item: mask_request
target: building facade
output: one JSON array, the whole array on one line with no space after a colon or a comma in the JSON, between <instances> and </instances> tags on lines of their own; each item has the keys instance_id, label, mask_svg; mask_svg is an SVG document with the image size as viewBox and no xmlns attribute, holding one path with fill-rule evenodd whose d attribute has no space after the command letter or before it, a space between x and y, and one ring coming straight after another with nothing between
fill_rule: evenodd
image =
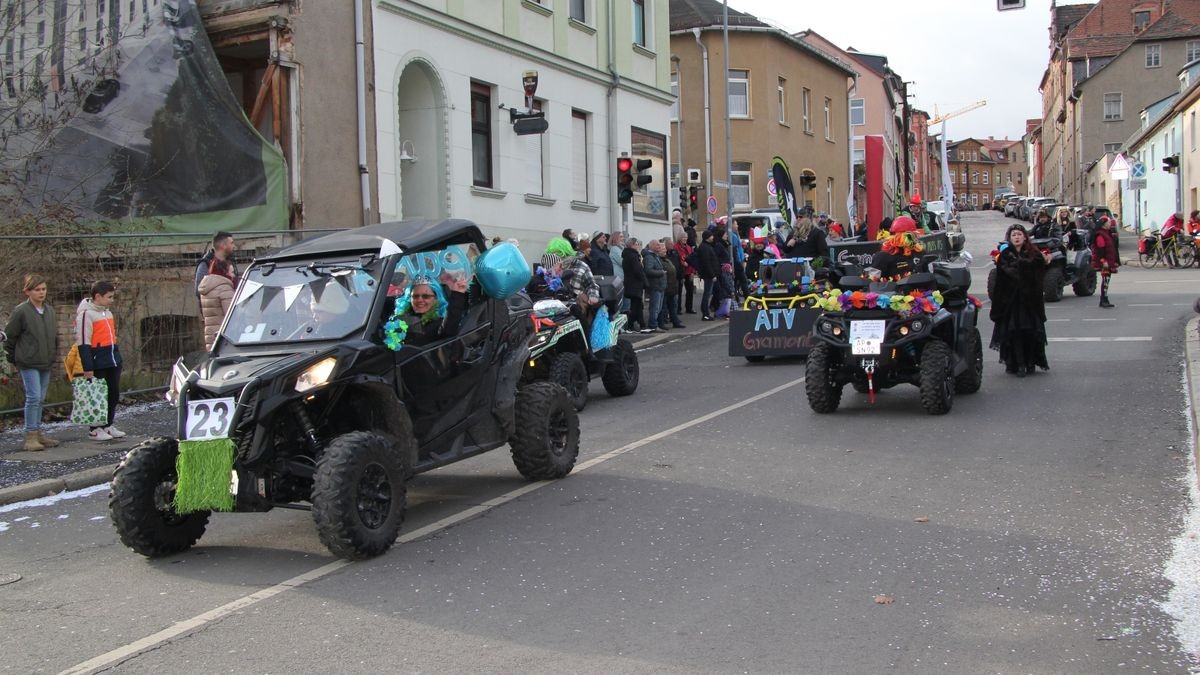
<instances>
[{"instance_id":1,"label":"building facade","mask_svg":"<svg viewBox=\"0 0 1200 675\"><path fill-rule=\"evenodd\" d=\"M669 233L667 167L671 94L667 0L375 0L375 45L380 209L383 219L418 217L458 217L477 221L488 235L518 239L527 257L535 257L550 238L568 227L580 232L628 230L643 238ZM615 196L615 161L624 154L652 160L652 182L634 196L631 220L624 221ZM548 126L542 133L519 134L521 117L531 111L541 114ZM536 71L536 89L528 100L523 78Z\"/></svg>"},{"instance_id":2,"label":"building facade","mask_svg":"<svg viewBox=\"0 0 1200 675\"><path fill-rule=\"evenodd\" d=\"M997 164L990 156L983 142L972 138L950 143L947 148L947 159L954 186L955 198L959 209L977 209L992 200L994 183L993 178L994 172L999 170Z\"/></svg>"}]
</instances>

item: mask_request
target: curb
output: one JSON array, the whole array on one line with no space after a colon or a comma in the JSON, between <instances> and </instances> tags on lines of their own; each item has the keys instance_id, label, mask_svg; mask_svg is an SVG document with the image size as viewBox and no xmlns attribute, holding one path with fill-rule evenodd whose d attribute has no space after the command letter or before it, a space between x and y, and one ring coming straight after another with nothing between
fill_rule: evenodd
<instances>
[{"instance_id":1,"label":"curb","mask_svg":"<svg viewBox=\"0 0 1200 675\"><path fill-rule=\"evenodd\" d=\"M1200 468L1200 411L1198 407L1200 403L1200 317L1191 318L1186 324L1184 337L1185 351L1185 372L1188 400L1189 425L1191 429L1192 450L1194 455L1193 459ZM1200 485L1200 470L1198 470L1196 478L1198 487Z\"/></svg>"},{"instance_id":2,"label":"curb","mask_svg":"<svg viewBox=\"0 0 1200 675\"><path fill-rule=\"evenodd\" d=\"M24 484L4 488L0 488L0 506L53 495L65 491L76 490L101 484L110 481L117 464L109 465L67 474L59 477L39 480Z\"/></svg>"}]
</instances>

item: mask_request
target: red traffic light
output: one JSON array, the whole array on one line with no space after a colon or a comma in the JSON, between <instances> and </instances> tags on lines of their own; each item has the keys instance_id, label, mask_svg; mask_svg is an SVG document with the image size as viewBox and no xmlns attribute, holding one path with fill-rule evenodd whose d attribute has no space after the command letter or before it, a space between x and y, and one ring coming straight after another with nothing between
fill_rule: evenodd
<instances>
[{"instance_id":1,"label":"red traffic light","mask_svg":"<svg viewBox=\"0 0 1200 675\"><path fill-rule=\"evenodd\" d=\"M623 157L617 160L617 167L618 171L625 172L629 172L632 168L633 164L631 159Z\"/></svg>"}]
</instances>

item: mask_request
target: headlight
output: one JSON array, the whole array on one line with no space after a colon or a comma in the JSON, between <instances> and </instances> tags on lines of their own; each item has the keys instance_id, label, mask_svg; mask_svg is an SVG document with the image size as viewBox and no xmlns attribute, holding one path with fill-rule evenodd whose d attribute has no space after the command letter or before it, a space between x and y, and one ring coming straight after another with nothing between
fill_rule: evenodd
<instances>
[{"instance_id":1,"label":"headlight","mask_svg":"<svg viewBox=\"0 0 1200 675\"><path fill-rule=\"evenodd\" d=\"M295 390L302 393L323 385L327 383L335 367L337 362L335 358L329 357L318 362L307 369L296 379Z\"/></svg>"},{"instance_id":2,"label":"headlight","mask_svg":"<svg viewBox=\"0 0 1200 675\"><path fill-rule=\"evenodd\" d=\"M916 320L911 323L911 327L914 332L919 332L923 327L923 322L920 320Z\"/></svg>"},{"instance_id":3,"label":"headlight","mask_svg":"<svg viewBox=\"0 0 1200 675\"><path fill-rule=\"evenodd\" d=\"M901 326L898 331L901 336L907 336L910 332L909 328L906 326Z\"/></svg>"},{"instance_id":4,"label":"headlight","mask_svg":"<svg viewBox=\"0 0 1200 675\"><path fill-rule=\"evenodd\" d=\"M187 381L188 373L184 367L180 363L176 363L172 370L167 392L165 394L165 398L171 406L178 406L180 395Z\"/></svg>"},{"instance_id":5,"label":"headlight","mask_svg":"<svg viewBox=\"0 0 1200 675\"><path fill-rule=\"evenodd\" d=\"M838 336L842 335L843 329L839 326L834 325L832 329L832 333L834 336Z\"/></svg>"}]
</instances>

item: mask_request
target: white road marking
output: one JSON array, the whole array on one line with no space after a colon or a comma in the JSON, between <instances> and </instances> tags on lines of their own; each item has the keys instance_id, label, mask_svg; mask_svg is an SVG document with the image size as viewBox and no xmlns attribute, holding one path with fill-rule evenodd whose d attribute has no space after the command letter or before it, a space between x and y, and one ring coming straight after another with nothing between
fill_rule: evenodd
<instances>
[{"instance_id":1,"label":"white road marking","mask_svg":"<svg viewBox=\"0 0 1200 675\"><path fill-rule=\"evenodd\" d=\"M1117 321L1117 318L1084 318L1080 321L1089 322L1098 322L1113 321Z\"/></svg>"},{"instance_id":2,"label":"white road marking","mask_svg":"<svg viewBox=\"0 0 1200 675\"><path fill-rule=\"evenodd\" d=\"M1131 303L1126 306L1133 307L1159 307L1163 306L1163 303Z\"/></svg>"},{"instance_id":3,"label":"white road marking","mask_svg":"<svg viewBox=\"0 0 1200 675\"><path fill-rule=\"evenodd\" d=\"M260 602L319 579L350 565L351 561L337 560L188 619L178 622L163 630L85 661L63 671L59 675L94 672L126 661L181 636L195 632L212 623ZM801 384L805 378L799 378L759 394L600 455L577 465L573 473L581 472L646 445L670 436L754 403ZM407 543L420 539L486 512L539 489L558 483L558 481L541 481L529 484L400 536L396 543Z\"/></svg>"},{"instance_id":4,"label":"white road marking","mask_svg":"<svg viewBox=\"0 0 1200 675\"><path fill-rule=\"evenodd\" d=\"M1149 336L1126 336L1122 337L1052 337L1048 338L1048 342L1148 342L1153 341L1153 337Z\"/></svg>"}]
</instances>

